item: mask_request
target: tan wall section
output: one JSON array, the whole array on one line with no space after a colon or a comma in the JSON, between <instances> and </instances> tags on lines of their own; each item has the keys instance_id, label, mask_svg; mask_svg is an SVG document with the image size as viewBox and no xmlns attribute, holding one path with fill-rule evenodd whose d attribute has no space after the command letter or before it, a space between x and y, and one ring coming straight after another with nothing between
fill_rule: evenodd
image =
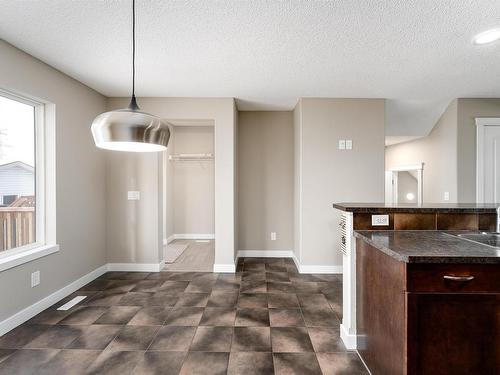
<instances>
[{"instance_id":1,"label":"tan wall section","mask_svg":"<svg viewBox=\"0 0 500 375\"><path fill-rule=\"evenodd\" d=\"M457 202L457 126L457 100L453 100L445 111L436 125L428 136L414 141L394 145L386 147L386 169L400 166L424 163L423 174L423 203L444 203L444 192L450 192L450 198L449 203Z\"/></svg>"},{"instance_id":2,"label":"tan wall section","mask_svg":"<svg viewBox=\"0 0 500 375\"><path fill-rule=\"evenodd\" d=\"M106 263L105 254L105 222L106 208L104 152L95 147L90 130L91 123L98 114L104 111L106 102L103 96L27 54L0 40L0 88L33 97L55 104L56 118L56 238L61 251L14 268L0 272L0 321L51 294ZM30 273L40 269L41 275L41 284L35 288L30 288Z\"/></svg>"},{"instance_id":3,"label":"tan wall section","mask_svg":"<svg viewBox=\"0 0 500 375\"><path fill-rule=\"evenodd\" d=\"M293 111L293 125L294 147L294 156L293 160L294 164L293 166L294 170L293 197L294 207L294 245L293 249L295 257L300 261L301 237L302 199L302 152L302 109L301 99L300 98Z\"/></svg>"},{"instance_id":4,"label":"tan wall section","mask_svg":"<svg viewBox=\"0 0 500 375\"><path fill-rule=\"evenodd\" d=\"M305 266L342 266L342 258L340 247L340 233L338 225L341 213L331 207L333 202L381 202L384 198L384 145L385 139L384 99L339 99L301 98L301 173L302 202L300 263ZM353 143L353 150L338 150L338 139L351 139Z\"/></svg>"},{"instance_id":5,"label":"tan wall section","mask_svg":"<svg viewBox=\"0 0 500 375\"><path fill-rule=\"evenodd\" d=\"M294 171L293 162L293 112L256 112L240 112L238 120L238 176L239 186L238 190L239 224L239 250L293 250L293 175ZM270 232L277 232L277 240L271 241Z\"/></svg>"},{"instance_id":6,"label":"tan wall section","mask_svg":"<svg viewBox=\"0 0 500 375\"><path fill-rule=\"evenodd\" d=\"M213 161L170 161L173 172L173 207L174 218L173 229L175 234L214 234L215 227L214 218L214 204L215 200L214 189L214 165ZM214 126L174 126L174 140L172 144L173 154L179 154L214 153Z\"/></svg>"}]
</instances>

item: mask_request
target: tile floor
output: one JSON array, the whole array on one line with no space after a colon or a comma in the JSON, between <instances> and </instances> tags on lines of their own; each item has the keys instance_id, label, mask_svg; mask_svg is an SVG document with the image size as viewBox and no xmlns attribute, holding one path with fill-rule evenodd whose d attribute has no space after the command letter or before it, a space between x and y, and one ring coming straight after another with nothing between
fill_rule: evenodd
<instances>
[{"instance_id":1,"label":"tile floor","mask_svg":"<svg viewBox=\"0 0 500 375\"><path fill-rule=\"evenodd\" d=\"M0 374L121 374L276 374L367 374L356 353L346 351L339 337L339 322L341 311L341 277L336 275L299 275L291 259L269 258L240 258L236 274L222 274L191 272L130 273L124 272L109 272L90 283L77 292L0 338ZM88 295L87 299L67 312L55 309L77 295Z\"/></svg>"}]
</instances>

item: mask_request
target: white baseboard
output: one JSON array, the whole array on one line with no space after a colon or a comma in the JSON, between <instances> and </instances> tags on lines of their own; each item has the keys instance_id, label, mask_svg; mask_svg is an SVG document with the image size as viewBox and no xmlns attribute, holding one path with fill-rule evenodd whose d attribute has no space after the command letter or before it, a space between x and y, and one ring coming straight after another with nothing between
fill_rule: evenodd
<instances>
[{"instance_id":1,"label":"white baseboard","mask_svg":"<svg viewBox=\"0 0 500 375\"><path fill-rule=\"evenodd\" d=\"M164 265L165 265L163 261L159 263L107 263L107 271L115 271L136 272L159 272L163 269Z\"/></svg>"},{"instance_id":2,"label":"white baseboard","mask_svg":"<svg viewBox=\"0 0 500 375\"><path fill-rule=\"evenodd\" d=\"M205 240L214 240L215 238L215 234L193 234L190 233L186 234L174 234L168 238L172 238L172 240L177 239L190 239L194 240L198 239Z\"/></svg>"},{"instance_id":3,"label":"white baseboard","mask_svg":"<svg viewBox=\"0 0 500 375\"><path fill-rule=\"evenodd\" d=\"M167 245L168 244L174 240L175 240L175 235L171 235L165 239L163 239L163 245Z\"/></svg>"},{"instance_id":4,"label":"white baseboard","mask_svg":"<svg viewBox=\"0 0 500 375\"><path fill-rule=\"evenodd\" d=\"M214 264L213 268L213 272L216 273L235 273L236 269L236 268L235 264Z\"/></svg>"},{"instance_id":5,"label":"white baseboard","mask_svg":"<svg viewBox=\"0 0 500 375\"><path fill-rule=\"evenodd\" d=\"M1 336L18 326L30 319L41 312L82 287L107 272L107 265L103 265L53 293L0 322L0 336Z\"/></svg>"},{"instance_id":6,"label":"white baseboard","mask_svg":"<svg viewBox=\"0 0 500 375\"><path fill-rule=\"evenodd\" d=\"M347 330L343 324L340 324L340 336L345 346L348 350L355 350L357 347L357 336L354 334L349 334Z\"/></svg>"}]
</instances>

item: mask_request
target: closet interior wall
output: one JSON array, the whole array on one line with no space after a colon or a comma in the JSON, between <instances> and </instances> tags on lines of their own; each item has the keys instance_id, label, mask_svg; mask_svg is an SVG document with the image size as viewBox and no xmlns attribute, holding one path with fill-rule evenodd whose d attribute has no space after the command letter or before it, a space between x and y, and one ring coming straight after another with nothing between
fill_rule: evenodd
<instances>
[{"instance_id":1,"label":"closet interior wall","mask_svg":"<svg viewBox=\"0 0 500 375\"><path fill-rule=\"evenodd\" d=\"M201 238L206 239L215 237L215 222L214 202L215 192L214 188L215 178L215 169L213 157L207 160L177 160L175 156L189 154L209 154L214 155L214 126L173 126L171 141L166 154L166 182L166 201L165 216L166 238L170 241L176 238Z\"/></svg>"}]
</instances>

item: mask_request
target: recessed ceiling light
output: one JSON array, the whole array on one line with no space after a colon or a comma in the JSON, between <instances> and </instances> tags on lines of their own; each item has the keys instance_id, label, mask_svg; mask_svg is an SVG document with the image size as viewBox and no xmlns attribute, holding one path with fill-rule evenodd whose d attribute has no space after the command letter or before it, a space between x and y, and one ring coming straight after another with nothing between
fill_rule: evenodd
<instances>
[{"instance_id":1,"label":"recessed ceiling light","mask_svg":"<svg viewBox=\"0 0 500 375\"><path fill-rule=\"evenodd\" d=\"M488 44L496 41L500 39L500 29L491 29L476 35L473 40L473 43L479 45Z\"/></svg>"}]
</instances>

